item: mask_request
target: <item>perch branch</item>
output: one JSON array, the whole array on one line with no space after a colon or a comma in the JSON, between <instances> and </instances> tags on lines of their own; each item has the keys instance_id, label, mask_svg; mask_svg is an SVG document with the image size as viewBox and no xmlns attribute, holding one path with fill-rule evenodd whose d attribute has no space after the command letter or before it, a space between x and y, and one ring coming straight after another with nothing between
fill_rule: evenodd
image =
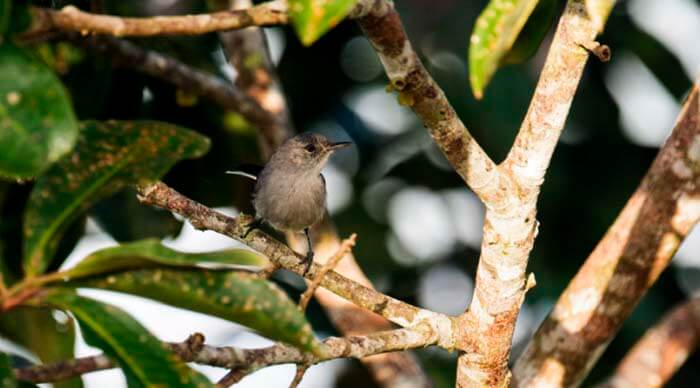
<instances>
[{"instance_id":1,"label":"perch branch","mask_svg":"<svg viewBox=\"0 0 700 388\"><path fill-rule=\"evenodd\" d=\"M184 35L196 35L219 31L233 30L257 25L258 26L286 24L288 19L286 9L287 5L286 1L276 0L262 3L257 6L242 10L224 11L206 14L175 16L163 16L134 18L88 13L70 5L58 10L36 7L31 7L32 23L26 33L30 35L39 35L58 30L63 31L78 32L84 35L93 34L104 34L118 37L129 36L150 36L171 34Z\"/></svg>"},{"instance_id":2,"label":"perch branch","mask_svg":"<svg viewBox=\"0 0 700 388\"><path fill-rule=\"evenodd\" d=\"M667 266L681 242L700 218L700 99L697 82L683 106L672 133L664 145L641 183L611 227L587 259L558 301L553 310L540 327L515 365L514 372L518 386L546 385L551 386L576 386L581 382L640 299Z\"/></svg>"},{"instance_id":3,"label":"perch branch","mask_svg":"<svg viewBox=\"0 0 700 388\"><path fill-rule=\"evenodd\" d=\"M202 334L196 334L197 339L179 343L169 343L169 347L185 361L243 371L250 373L268 366L282 364L292 364L310 365L338 358L360 358L382 353L425 347L437 344L440 337L427 322L421 322L417 326L374 333L363 336L329 337L323 341L328 354L322 357L303 352L294 347L279 343L270 347L258 349L245 349L230 347L216 347L204 345ZM35 383L55 382L95 371L113 368L118 366L104 354L50 364L33 366L14 370L18 379Z\"/></svg>"},{"instance_id":4,"label":"perch branch","mask_svg":"<svg viewBox=\"0 0 700 388\"><path fill-rule=\"evenodd\" d=\"M640 341L635 345L618 366L615 372L607 382L598 388L656 388L664 386L687 359L690 354L695 351L700 341L700 298L694 298L678 306L669 313L655 326L648 330Z\"/></svg>"},{"instance_id":5,"label":"perch branch","mask_svg":"<svg viewBox=\"0 0 700 388\"><path fill-rule=\"evenodd\" d=\"M253 221L252 217L242 214L235 218L226 216L188 198L161 182L138 187L140 202L163 208L187 218L195 228L202 230L211 230L225 235L242 242L268 257L270 261L284 268L302 275L305 269L304 258L279 241L259 230L246 234L249 224ZM322 278L321 285L334 293L403 327L413 326L422 321L429 322L438 334L440 345L450 349L452 345L453 319L448 316L419 308L380 293L345 277L331 270ZM316 278L322 269L319 264L313 263L306 275L310 280Z\"/></svg>"}]
</instances>

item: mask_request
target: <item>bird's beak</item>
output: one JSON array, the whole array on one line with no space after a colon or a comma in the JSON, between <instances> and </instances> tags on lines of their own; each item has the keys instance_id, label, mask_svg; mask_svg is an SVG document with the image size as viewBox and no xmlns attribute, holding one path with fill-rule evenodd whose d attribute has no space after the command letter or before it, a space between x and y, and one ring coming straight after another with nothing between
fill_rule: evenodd
<instances>
[{"instance_id":1,"label":"bird's beak","mask_svg":"<svg viewBox=\"0 0 700 388\"><path fill-rule=\"evenodd\" d=\"M342 148L343 148L352 144L351 142L336 142L334 143L330 143L329 148L332 150L336 150Z\"/></svg>"}]
</instances>

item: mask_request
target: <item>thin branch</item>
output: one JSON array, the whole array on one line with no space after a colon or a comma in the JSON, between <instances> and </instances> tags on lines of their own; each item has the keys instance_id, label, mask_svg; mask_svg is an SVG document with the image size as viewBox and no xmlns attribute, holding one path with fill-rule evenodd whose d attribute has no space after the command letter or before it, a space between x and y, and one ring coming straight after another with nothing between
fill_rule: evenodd
<instances>
[{"instance_id":1,"label":"thin branch","mask_svg":"<svg viewBox=\"0 0 700 388\"><path fill-rule=\"evenodd\" d=\"M235 377L240 380L245 374L269 366L289 363L305 365L310 365L338 358L361 358L377 354L425 347L437 344L438 337L431 326L425 321L416 326L374 333L365 336L329 337L323 341L328 353L322 357L303 352L294 347L283 344L277 344L267 348L257 349L245 349L230 347L215 347L202 344L195 347L189 342L168 344L184 361L241 371ZM61 362L15 369L15 374L18 379L35 383L53 382L70 378L86 373L117 367L117 364L104 355L99 355Z\"/></svg>"},{"instance_id":2,"label":"thin branch","mask_svg":"<svg viewBox=\"0 0 700 388\"><path fill-rule=\"evenodd\" d=\"M170 56L153 51L144 49L128 41L104 36L98 36L85 38L75 35L68 35L70 39L100 53L108 55L117 64L144 73L172 84L182 89L208 98L225 109L238 112L249 121L254 123L267 121L268 117L265 111L252 99L223 80L215 76L191 67Z\"/></svg>"},{"instance_id":3,"label":"thin branch","mask_svg":"<svg viewBox=\"0 0 700 388\"><path fill-rule=\"evenodd\" d=\"M300 365L297 365L295 374L289 386L289 388L297 388L301 382L305 374L308 369L308 366L303 364L298 364Z\"/></svg>"},{"instance_id":4,"label":"thin branch","mask_svg":"<svg viewBox=\"0 0 700 388\"><path fill-rule=\"evenodd\" d=\"M277 240L258 229L246 235L249 224L253 221L252 217L242 214L234 218L226 216L188 198L161 182L138 187L140 202L172 211L188 219L196 229L210 230L223 234L246 244L253 249L267 256L272 263L301 275L305 272L304 257ZM351 280L331 270L322 278L321 285L334 293L403 327L413 326L423 320L433 326L439 338L439 343L446 348L453 346L452 330L453 319L448 316L419 308L385 295ZM314 262L306 275L308 279L314 279L320 272L321 266Z\"/></svg>"},{"instance_id":5,"label":"thin branch","mask_svg":"<svg viewBox=\"0 0 700 388\"><path fill-rule=\"evenodd\" d=\"M237 74L235 81L236 88L247 94L251 98L268 114L269 118L263 125L257 125L258 141L263 159L267 159L276 148L286 139L292 135L293 131L284 95L270 56L266 39L262 29L257 27L249 27L244 29L218 33L224 50L231 64L235 67ZM244 9L252 7L252 2L248 0L210 0L220 9Z\"/></svg>"},{"instance_id":6,"label":"thin branch","mask_svg":"<svg viewBox=\"0 0 700 388\"><path fill-rule=\"evenodd\" d=\"M509 183L499 173L494 163L471 135L442 91L424 67L410 43L398 14L390 1L380 0L364 0L359 2L351 14L375 49L383 65L392 87L419 118L454 169L483 202L490 206L500 207L506 204L504 195L508 189Z\"/></svg>"},{"instance_id":7,"label":"thin branch","mask_svg":"<svg viewBox=\"0 0 700 388\"><path fill-rule=\"evenodd\" d=\"M700 112L699 79L685 103L671 135L661 149L642 182L613 224L561 296L549 317L544 321L515 365L514 371L518 387L542 384L550 386L575 386L579 384L603 352L607 345L644 294L667 266L681 242L700 218Z\"/></svg>"},{"instance_id":8,"label":"thin branch","mask_svg":"<svg viewBox=\"0 0 700 388\"><path fill-rule=\"evenodd\" d=\"M185 35L196 35L219 31L233 30L255 25L260 26L286 24L288 19L286 9L287 5L286 1L276 0L263 3L259 5L245 10L225 11L207 14L175 16L163 16L136 18L122 17L89 13L80 10L74 6L67 6L59 10L36 7L31 7L32 21L28 34L37 35L57 30L62 31L78 32L84 35L93 34L104 34L118 37L129 36L148 36L172 34Z\"/></svg>"},{"instance_id":9,"label":"thin branch","mask_svg":"<svg viewBox=\"0 0 700 388\"><path fill-rule=\"evenodd\" d=\"M658 323L646 332L643 337L624 358L608 381L598 388L654 388L664 386L700 344L700 298L695 298L678 306L669 313Z\"/></svg>"},{"instance_id":10,"label":"thin branch","mask_svg":"<svg viewBox=\"0 0 700 388\"><path fill-rule=\"evenodd\" d=\"M309 284L306 291L300 296L299 306L302 311L305 311L308 304L311 298L320 285L326 274L337 266L338 262L350 252L355 245L356 241L356 234L352 234L348 239L343 240L340 247L334 256L325 263L323 265L317 276Z\"/></svg>"},{"instance_id":11,"label":"thin branch","mask_svg":"<svg viewBox=\"0 0 700 388\"><path fill-rule=\"evenodd\" d=\"M252 368L246 367L238 367L233 369L232 369L217 382L216 386L224 388L231 386L239 382L248 375L253 372Z\"/></svg>"}]
</instances>

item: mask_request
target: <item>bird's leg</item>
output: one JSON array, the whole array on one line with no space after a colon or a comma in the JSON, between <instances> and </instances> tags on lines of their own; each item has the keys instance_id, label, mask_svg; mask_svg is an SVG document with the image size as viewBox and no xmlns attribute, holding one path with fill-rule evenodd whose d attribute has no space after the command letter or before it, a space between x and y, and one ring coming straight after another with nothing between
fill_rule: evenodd
<instances>
[{"instance_id":1,"label":"bird's leg","mask_svg":"<svg viewBox=\"0 0 700 388\"><path fill-rule=\"evenodd\" d=\"M253 230L258 229L262 226L263 222L261 218L256 218L247 226L248 228L243 236L244 240Z\"/></svg>"},{"instance_id":2,"label":"bird's leg","mask_svg":"<svg viewBox=\"0 0 700 388\"><path fill-rule=\"evenodd\" d=\"M303 274L305 277L309 270L311 265L313 262L314 254L311 241L309 232L309 228L304 228L304 232L306 236L307 244L307 251L305 259L305 266Z\"/></svg>"}]
</instances>

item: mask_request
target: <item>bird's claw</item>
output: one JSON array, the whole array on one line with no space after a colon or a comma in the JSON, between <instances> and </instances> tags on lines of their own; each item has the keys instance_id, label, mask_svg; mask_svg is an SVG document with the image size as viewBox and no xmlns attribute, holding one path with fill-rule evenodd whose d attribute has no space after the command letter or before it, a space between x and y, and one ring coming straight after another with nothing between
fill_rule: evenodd
<instances>
[{"instance_id":1,"label":"bird's claw","mask_svg":"<svg viewBox=\"0 0 700 388\"><path fill-rule=\"evenodd\" d=\"M243 239L246 239L251 232L257 229L261 226L261 221L258 219L254 219L247 227L247 229L243 236Z\"/></svg>"},{"instance_id":2,"label":"bird's claw","mask_svg":"<svg viewBox=\"0 0 700 388\"><path fill-rule=\"evenodd\" d=\"M314 252L310 250L306 253L306 255L304 260L304 264L305 266L302 275L304 277L307 275L310 269L312 262L313 264Z\"/></svg>"}]
</instances>

